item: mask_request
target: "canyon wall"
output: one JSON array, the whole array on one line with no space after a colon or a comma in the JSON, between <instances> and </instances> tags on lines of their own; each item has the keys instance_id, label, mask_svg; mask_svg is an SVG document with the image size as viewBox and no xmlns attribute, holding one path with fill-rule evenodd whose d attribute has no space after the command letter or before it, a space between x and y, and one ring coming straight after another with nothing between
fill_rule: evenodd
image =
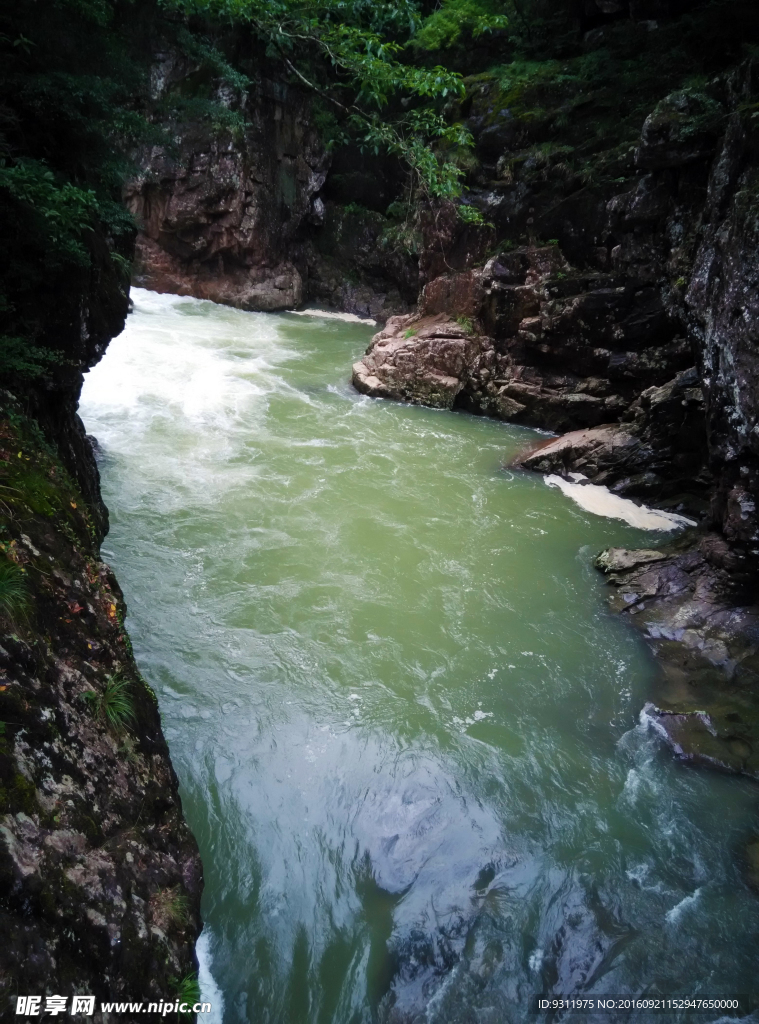
<instances>
[{"instance_id":1,"label":"canyon wall","mask_svg":"<svg viewBox=\"0 0 759 1024\"><path fill-rule=\"evenodd\" d=\"M355 386L369 394L465 410L563 434L521 460L541 472L580 473L619 492L684 511L700 521L701 530L674 552L609 552L598 564L614 585L614 607L645 630L665 670L661 700L647 712L681 755L756 776L759 737L756 584L759 574L759 309L757 305L759 226L759 86L755 61L740 53L694 82L686 61L680 84L670 66L644 70L628 96L622 84L589 90L586 78L611 46L656 44L667 54L689 0L581 0L585 35L574 80L569 64L529 87L507 73L470 75L465 98L450 111L470 128L477 144L467 168L465 202L481 212L483 224L465 224L449 204L413 213L400 202L403 174L386 161L367 159L351 147L328 151L311 96L284 82L266 62L242 99L217 89L216 101L242 115L237 127L219 129L200 117L173 125L173 141L141 147L125 199L139 226L134 283L251 309L277 310L317 301L388 322L354 370ZM12 1015L15 994L92 994L101 999L170 998L194 972L202 877L197 848L184 820L154 696L137 671L124 625L125 607L118 585L98 552L108 527L93 451L76 411L83 375L123 327L129 292L119 263L131 255L131 239L88 233L89 263L52 288L28 291L40 343L61 356L53 371L0 400L0 541L4 571L16 590L0 604L0 871L2 875L0 989ZM153 102L191 86L197 67L168 51L155 57L151 86Z\"/></svg>"},{"instance_id":2,"label":"canyon wall","mask_svg":"<svg viewBox=\"0 0 759 1024\"><path fill-rule=\"evenodd\" d=\"M504 153L497 157L486 126L483 159L494 160L501 176L468 194L491 223L485 230L462 225L451 211L428 221L420 266L424 283L417 314L391 320L354 372L354 383L367 393L465 409L570 435L524 459L525 466L545 472L579 472L622 493L678 507L718 530L730 544L731 567L748 578L759 566L757 380L759 365L756 289L757 217L759 210L756 119L746 114L757 92L757 67L751 59L712 84L709 94L683 90L662 98L645 120L636 143L617 155L614 179L578 186L558 159L536 166L535 153L505 168Z\"/></svg>"},{"instance_id":3,"label":"canyon wall","mask_svg":"<svg viewBox=\"0 0 759 1024\"><path fill-rule=\"evenodd\" d=\"M759 567L756 314L755 310L757 75L754 59L730 61L729 51L711 80L694 83L688 60L674 54L680 34L696 30L680 17L699 4L658 0L632 3L586 1L579 13L589 30L578 54L562 69L569 86L538 77L533 87L494 72L471 76L464 101L450 105L476 139L464 201L482 214L483 225L464 224L451 204L426 209L413 223L397 209L402 176L384 160L368 160L352 147L330 150L321 142L315 98L262 73L239 103L248 126L235 136L190 122L179 131L175 148L146 148L138 154L143 172L128 185L127 199L140 227L135 282L157 290L191 294L250 309L287 309L313 300L382 320L404 313L412 319L392 322L354 374L354 383L367 393L454 407L572 435L524 462L533 470L579 473L628 495L680 509L719 531L729 543L731 569L747 578ZM617 51L636 52L638 95L628 101L612 74L590 93L582 77ZM155 65L154 98L190 83L194 67L167 54ZM657 51L682 61L682 71L657 64ZM697 29L707 36L710 30L707 11Z\"/></svg>"},{"instance_id":4,"label":"canyon wall","mask_svg":"<svg viewBox=\"0 0 759 1024\"><path fill-rule=\"evenodd\" d=\"M111 1019L100 1011L100 1000L169 1000L191 991L197 967L194 948L200 929L201 866L197 846L185 822L154 693L139 674L124 625L126 607L117 580L98 552L108 524L92 447L76 410L85 370L100 359L111 337L122 330L128 303L128 284L109 255L114 243L100 230L89 239L91 261L67 290L40 296L39 311L46 341L58 354L55 369L11 393L0 391L0 893L0 1007L9 1020L15 1014L17 996L64 996L70 1009L73 994L96 996L95 1021Z\"/></svg>"},{"instance_id":5,"label":"canyon wall","mask_svg":"<svg viewBox=\"0 0 759 1024\"><path fill-rule=\"evenodd\" d=\"M175 128L175 144L144 147L134 155L141 172L126 185L125 200L139 227L133 283L158 291L192 295L250 310L274 311L296 307L309 300L325 302L365 316L384 318L396 311L414 308L418 286L415 268L382 242L384 218L362 207L335 203L323 189L333 160L317 129L313 97L262 72L234 104L245 125L234 132L220 131L201 119L184 121ZM154 68L151 99L156 104L170 91L185 88L196 69L190 60L172 53L162 55ZM222 86L214 97L221 105L232 101Z\"/></svg>"}]
</instances>

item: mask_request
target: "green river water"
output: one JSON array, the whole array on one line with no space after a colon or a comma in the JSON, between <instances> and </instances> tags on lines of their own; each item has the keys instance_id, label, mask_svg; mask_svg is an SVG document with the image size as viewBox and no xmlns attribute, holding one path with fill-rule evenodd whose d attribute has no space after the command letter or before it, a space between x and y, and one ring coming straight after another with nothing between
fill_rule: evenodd
<instances>
[{"instance_id":1,"label":"green river water","mask_svg":"<svg viewBox=\"0 0 759 1024\"><path fill-rule=\"evenodd\" d=\"M536 433L490 420L366 399L349 386L350 367L371 339L370 326L319 317L245 313L200 301L134 290L136 310L84 387L81 416L102 447L103 490L113 524L103 550L126 592L130 631L141 670L156 690L189 824L198 838L205 869L200 979L215 1020L231 1024L365 1024L380 1020L504 1024L531 1020L529 1002L534 994L734 994L758 987L759 903L742 882L736 852L757 822L757 790L746 781L679 766L639 716L657 672L640 638L605 612L603 583L592 567L592 556L607 545L657 545L664 537L586 512L536 476L503 468Z\"/></svg>"}]
</instances>

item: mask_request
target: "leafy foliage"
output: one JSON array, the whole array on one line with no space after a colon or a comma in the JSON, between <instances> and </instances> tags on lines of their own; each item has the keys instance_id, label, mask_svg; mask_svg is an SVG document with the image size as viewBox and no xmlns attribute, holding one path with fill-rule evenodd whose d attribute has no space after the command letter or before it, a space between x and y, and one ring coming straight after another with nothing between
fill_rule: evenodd
<instances>
[{"instance_id":1,"label":"leafy foliage","mask_svg":"<svg viewBox=\"0 0 759 1024\"><path fill-rule=\"evenodd\" d=\"M93 229L93 216L98 209L94 190L78 188L70 182L56 182L54 173L43 164L36 161L21 159L14 165L0 167L0 187L17 203L30 209L37 218L49 252L54 259L71 262L80 265L88 265L88 252L81 239Z\"/></svg>"},{"instance_id":2,"label":"leafy foliage","mask_svg":"<svg viewBox=\"0 0 759 1024\"><path fill-rule=\"evenodd\" d=\"M0 362L6 380L22 382L37 380L45 376L56 366L62 365L65 361L65 355L59 351L34 345L27 338L0 334Z\"/></svg>"},{"instance_id":3,"label":"leafy foliage","mask_svg":"<svg viewBox=\"0 0 759 1024\"><path fill-rule=\"evenodd\" d=\"M198 977L196 973L191 973L175 981L175 989L176 997L180 1004L187 1004L191 1006L197 1004L200 1000L200 987ZM185 1018L192 1014L183 1014Z\"/></svg>"},{"instance_id":4,"label":"leafy foliage","mask_svg":"<svg viewBox=\"0 0 759 1024\"><path fill-rule=\"evenodd\" d=\"M123 280L123 269L116 263L128 257L134 227L120 200L121 185L127 166L123 147L139 136L147 123L135 108L133 98L145 76L137 57L137 41L129 42L119 19L126 7L140 6L109 0L40 0L33 4L5 5L0 13L0 223L3 237L0 249L0 373L6 385L16 388L36 379L60 363L65 334L74 330L72 322L94 265L107 266L109 258Z\"/></svg>"},{"instance_id":5,"label":"leafy foliage","mask_svg":"<svg viewBox=\"0 0 759 1024\"><path fill-rule=\"evenodd\" d=\"M447 0L426 18L420 30L413 41L415 47L430 51L439 51L449 49L468 37L475 39L484 35L507 29L511 20L504 9L505 5L497 0Z\"/></svg>"},{"instance_id":6,"label":"leafy foliage","mask_svg":"<svg viewBox=\"0 0 759 1024\"><path fill-rule=\"evenodd\" d=\"M321 99L320 121L327 126L331 143L355 139L363 151L376 154L384 153L401 159L411 172L410 188L425 199L451 199L461 195L462 170L442 155L446 149L473 146L471 134L459 123L451 123L441 109L445 101L464 96L463 76L438 65L428 68L411 62L406 44L422 23L419 8L412 0L397 0L374 3L359 0L169 0L189 17L228 21L239 27L248 27L271 59L283 64L292 79Z\"/></svg>"}]
</instances>

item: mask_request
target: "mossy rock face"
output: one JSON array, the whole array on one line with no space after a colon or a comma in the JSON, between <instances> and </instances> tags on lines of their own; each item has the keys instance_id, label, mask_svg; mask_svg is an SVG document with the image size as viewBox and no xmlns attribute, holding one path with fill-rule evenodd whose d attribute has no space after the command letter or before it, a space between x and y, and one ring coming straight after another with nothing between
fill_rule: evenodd
<instances>
[{"instance_id":1,"label":"mossy rock face","mask_svg":"<svg viewBox=\"0 0 759 1024\"><path fill-rule=\"evenodd\" d=\"M723 126L725 111L721 104L704 93L683 90L673 93L662 100L646 120L643 126L640 145L636 154L636 161L639 167L648 170L657 170L680 167L701 160L712 152L717 137Z\"/></svg>"},{"instance_id":2,"label":"mossy rock face","mask_svg":"<svg viewBox=\"0 0 759 1024\"><path fill-rule=\"evenodd\" d=\"M0 787L0 814L13 814L20 811L29 815L38 810L35 785L21 773L15 772L6 784Z\"/></svg>"},{"instance_id":3,"label":"mossy rock face","mask_svg":"<svg viewBox=\"0 0 759 1024\"><path fill-rule=\"evenodd\" d=\"M200 929L199 903L202 880L197 848L184 820L154 695L138 674L124 626L124 599L110 569L100 561L89 508L75 484L35 427L11 402L0 416L0 558L23 578L27 607L0 607L0 882L4 941L0 946L0 1017L8 994L1 980L11 978L21 991L91 992L100 999L163 998L174 979L195 971L194 944ZM183 926L159 937L151 934L150 904L155 892L182 886ZM105 721L84 693L104 694L114 678L126 680L133 712L124 723ZM125 960L120 953L126 940L133 945L133 957Z\"/></svg>"},{"instance_id":4,"label":"mossy rock face","mask_svg":"<svg viewBox=\"0 0 759 1024\"><path fill-rule=\"evenodd\" d=\"M7 513L20 515L25 518L30 514L35 517L35 528L31 531L42 530L50 537L49 524L43 524L40 519L55 520L53 536L61 537L57 552L61 557L72 542L80 549L90 552L94 551L96 544L96 532L91 511L80 490L46 441L35 423L20 413L15 403L7 397L0 401L0 498ZM4 518L0 516L0 545L8 530Z\"/></svg>"}]
</instances>

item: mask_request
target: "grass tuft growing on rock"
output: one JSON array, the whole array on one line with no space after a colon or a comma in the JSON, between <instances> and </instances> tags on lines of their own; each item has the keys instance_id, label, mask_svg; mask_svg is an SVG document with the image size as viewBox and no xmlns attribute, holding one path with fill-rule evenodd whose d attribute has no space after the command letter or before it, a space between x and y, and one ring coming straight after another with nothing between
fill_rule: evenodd
<instances>
[{"instance_id":1,"label":"grass tuft growing on rock","mask_svg":"<svg viewBox=\"0 0 759 1024\"><path fill-rule=\"evenodd\" d=\"M29 603L27 581L21 568L9 560L3 560L0 564L0 613L12 619L25 613Z\"/></svg>"},{"instance_id":2,"label":"grass tuft growing on rock","mask_svg":"<svg viewBox=\"0 0 759 1024\"><path fill-rule=\"evenodd\" d=\"M111 730L116 733L122 732L134 723L136 718L133 698L129 680L121 676L109 676L102 691L89 691L83 695L89 704L95 718L103 723Z\"/></svg>"},{"instance_id":3,"label":"grass tuft growing on rock","mask_svg":"<svg viewBox=\"0 0 759 1024\"><path fill-rule=\"evenodd\" d=\"M159 919L162 923L169 924L182 928L186 927L190 922L190 906L187 894L182 889L179 885L158 890L151 898L151 906L154 916Z\"/></svg>"},{"instance_id":4,"label":"grass tuft growing on rock","mask_svg":"<svg viewBox=\"0 0 759 1024\"><path fill-rule=\"evenodd\" d=\"M200 1001L200 989L198 977L196 973L191 973L180 979L176 980L175 985L176 996L180 1004L184 1003L192 1006ZM193 1015L190 1013L180 1014L178 1016L186 1018Z\"/></svg>"}]
</instances>

